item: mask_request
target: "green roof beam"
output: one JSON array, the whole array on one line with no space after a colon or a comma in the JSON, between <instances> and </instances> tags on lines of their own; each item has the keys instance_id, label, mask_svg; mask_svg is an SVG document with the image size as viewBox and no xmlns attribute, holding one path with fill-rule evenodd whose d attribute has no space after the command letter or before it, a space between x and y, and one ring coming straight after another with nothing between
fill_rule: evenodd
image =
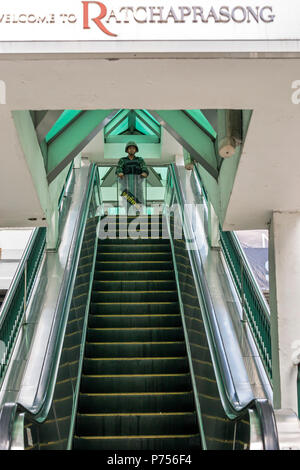
<instances>
[{"instance_id":1,"label":"green roof beam","mask_svg":"<svg viewBox=\"0 0 300 470\"><path fill-rule=\"evenodd\" d=\"M212 137L216 139L217 134L215 130L210 123L206 118L202 112L201 110L185 110L185 111L199 126L200 127Z\"/></svg>"},{"instance_id":2,"label":"green roof beam","mask_svg":"<svg viewBox=\"0 0 300 470\"><path fill-rule=\"evenodd\" d=\"M47 167L47 176L49 185L55 178L83 149L111 120L116 114L117 110L89 110L81 113L79 117L72 123L52 141L48 144Z\"/></svg>"},{"instance_id":3,"label":"green roof beam","mask_svg":"<svg viewBox=\"0 0 300 470\"><path fill-rule=\"evenodd\" d=\"M112 119L110 123L105 126L105 130L104 131L105 137L113 133L116 134L116 130L121 123L128 117L130 111L126 109L119 112L118 112L116 116Z\"/></svg>"},{"instance_id":4,"label":"green roof beam","mask_svg":"<svg viewBox=\"0 0 300 470\"><path fill-rule=\"evenodd\" d=\"M161 126L154 121L145 111L140 110L136 110L136 114L139 119L143 124L147 126L151 133L157 135L160 139L161 133Z\"/></svg>"},{"instance_id":5,"label":"green roof beam","mask_svg":"<svg viewBox=\"0 0 300 470\"><path fill-rule=\"evenodd\" d=\"M186 112L178 110L177 111L165 110L148 110L153 116L190 154L196 161L198 161L207 172L216 179L218 178L217 160L215 148L215 139L202 129L199 126Z\"/></svg>"}]
</instances>

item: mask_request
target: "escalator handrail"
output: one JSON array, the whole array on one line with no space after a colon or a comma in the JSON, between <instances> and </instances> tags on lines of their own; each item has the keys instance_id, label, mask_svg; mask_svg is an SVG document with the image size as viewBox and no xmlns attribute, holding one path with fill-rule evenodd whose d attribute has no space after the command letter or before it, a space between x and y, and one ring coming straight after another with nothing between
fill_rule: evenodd
<instances>
[{"instance_id":1,"label":"escalator handrail","mask_svg":"<svg viewBox=\"0 0 300 470\"><path fill-rule=\"evenodd\" d=\"M258 399L253 396L247 403L240 403L237 391L230 372L230 368L218 326L211 297L209 291L204 272L201 259L198 250L188 250L189 255L194 276L195 283L202 298L204 307L203 318L205 322L211 352L214 359L214 367L216 375L222 380L217 382L221 387L219 385L219 391L224 410L230 419L239 419L247 413L249 409L255 409L259 417L265 450L276 450L279 448L277 431L273 408L268 400ZM181 187L178 182L179 178L178 171L176 165L172 164L168 166L173 178L176 197L181 209L185 207L185 197ZM186 218L183 222L183 228L187 233L185 235L188 240L193 233L189 222Z\"/></svg>"},{"instance_id":2,"label":"escalator handrail","mask_svg":"<svg viewBox=\"0 0 300 470\"><path fill-rule=\"evenodd\" d=\"M86 221L91 200L95 176L97 179L96 165L92 164L89 169L88 182L77 219L72 239L65 271L63 277L47 347L47 351L34 401L32 406L28 407L19 402L11 403L5 403L0 411L0 450L9 450L11 445L13 424L18 413L25 413L27 420L36 424L40 424L46 421L52 404L59 362L64 340L65 328L69 312L69 307L72 295L72 288L74 284L76 271L80 255L80 251L83 238Z\"/></svg>"},{"instance_id":3,"label":"escalator handrail","mask_svg":"<svg viewBox=\"0 0 300 470\"><path fill-rule=\"evenodd\" d=\"M263 295L240 243L235 233L229 231L223 232L220 226L220 234L222 249L224 256L227 262L227 250L225 250L226 244L226 238L228 237L241 266L251 288L251 298L248 298L246 293L246 314L249 315L248 308L251 310L251 299L254 299L252 304L259 305L259 321L255 317L255 311L251 316L250 314L249 322L256 344L262 356L262 360L271 385L272 379L271 359L270 318L270 309ZM194 170L195 180L204 196L205 205L207 206L208 201L206 193L203 187L198 168L195 165ZM241 296L241 287L237 285L236 277L232 267L228 262L227 265L233 278L234 284L238 292L238 295ZM267 341L265 344L263 339L267 337ZM266 325L264 327L257 325Z\"/></svg>"}]
</instances>

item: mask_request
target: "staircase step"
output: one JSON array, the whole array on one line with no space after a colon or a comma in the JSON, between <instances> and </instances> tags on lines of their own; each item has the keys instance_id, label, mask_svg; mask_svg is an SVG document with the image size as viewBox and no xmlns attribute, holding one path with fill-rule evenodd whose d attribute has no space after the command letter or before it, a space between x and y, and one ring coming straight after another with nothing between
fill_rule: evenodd
<instances>
[{"instance_id":1,"label":"staircase step","mask_svg":"<svg viewBox=\"0 0 300 470\"><path fill-rule=\"evenodd\" d=\"M93 342L95 343L88 342L86 343L85 356L86 358L116 357L155 357L174 356L184 356L186 353L184 341L177 341L175 342L123 342L105 343Z\"/></svg>"},{"instance_id":2,"label":"staircase step","mask_svg":"<svg viewBox=\"0 0 300 470\"><path fill-rule=\"evenodd\" d=\"M191 381L189 372L172 374L171 373L163 374L119 374L97 375L91 375L83 374L81 381L81 393L94 392L102 393L151 392L167 392L186 391L191 389Z\"/></svg>"},{"instance_id":3,"label":"staircase step","mask_svg":"<svg viewBox=\"0 0 300 470\"><path fill-rule=\"evenodd\" d=\"M182 434L190 434L197 433L196 417L195 412L174 412L172 413L109 413L87 414L79 414L77 417L77 431L80 436L117 436L148 435L156 435L159 429L159 434L168 435L174 435L174 429L176 429Z\"/></svg>"}]
</instances>

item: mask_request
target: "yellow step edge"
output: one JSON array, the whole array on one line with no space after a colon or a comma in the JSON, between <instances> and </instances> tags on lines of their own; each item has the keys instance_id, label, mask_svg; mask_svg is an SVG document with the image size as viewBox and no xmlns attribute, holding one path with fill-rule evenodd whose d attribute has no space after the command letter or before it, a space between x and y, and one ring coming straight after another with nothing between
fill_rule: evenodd
<instances>
[{"instance_id":1,"label":"yellow step edge","mask_svg":"<svg viewBox=\"0 0 300 470\"><path fill-rule=\"evenodd\" d=\"M183 341L172 341L150 342L140 342L142 341L136 342L137 341L129 342L91 342L87 341L86 344L95 345L124 345L141 344L145 345L154 344L158 345L171 344L185 344L185 342Z\"/></svg>"},{"instance_id":2,"label":"yellow step edge","mask_svg":"<svg viewBox=\"0 0 300 470\"><path fill-rule=\"evenodd\" d=\"M200 435L198 434L190 434L186 435L140 435L118 436L77 436L76 434L75 438L78 438L88 440L98 440L119 439L149 439L174 438L187 438L196 437Z\"/></svg>"},{"instance_id":3,"label":"yellow step edge","mask_svg":"<svg viewBox=\"0 0 300 470\"><path fill-rule=\"evenodd\" d=\"M176 317L180 316L180 313L176 314L107 314L101 315L95 314L91 314L89 315L93 318L111 318L116 317L120 318L133 317L148 317L152 318L153 317L157 317L161 318L163 315L163 319L165 317L172 317L176 316Z\"/></svg>"},{"instance_id":4,"label":"yellow step edge","mask_svg":"<svg viewBox=\"0 0 300 470\"><path fill-rule=\"evenodd\" d=\"M80 393L80 395L89 396L93 397L94 396L139 396L160 395L183 395L192 394L192 389L191 391L177 392L144 392L116 393Z\"/></svg>"},{"instance_id":5,"label":"yellow step edge","mask_svg":"<svg viewBox=\"0 0 300 470\"><path fill-rule=\"evenodd\" d=\"M158 290L152 291L154 290L150 290L142 291L144 290L130 291L124 291L126 290L118 291L107 291L97 290L93 290L93 294L96 293L102 293L109 294L109 293L113 294L122 293L127 294L134 293L138 294L143 293L152 293L156 294L161 293L177 293L177 290Z\"/></svg>"},{"instance_id":6,"label":"yellow step edge","mask_svg":"<svg viewBox=\"0 0 300 470\"><path fill-rule=\"evenodd\" d=\"M82 377L99 378L115 378L120 377L124 378L135 377L164 377L183 376L187 376L191 375L187 372L188 373L168 374L114 374L110 375L90 374L82 374Z\"/></svg>"},{"instance_id":7,"label":"yellow step edge","mask_svg":"<svg viewBox=\"0 0 300 470\"><path fill-rule=\"evenodd\" d=\"M135 413L78 413L77 416L91 416L96 417L105 416L103 417L110 416L159 416L163 415L170 416L177 415L175 416L188 415L193 415L196 413L194 412L157 412L141 413L137 412Z\"/></svg>"},{"instance_id":8,"label":"yellow step edge","mask_svg":"<svg viewBox=\"0 0 300 470\"><path fill-rule=\"evenodd\" d=\"M169 260L131 260L126 260L126 264L131 263L167 263L172 261L171 259ZM97 260L99 264L100 263L120 263L124 264L124 261L117 260L107 261L101 260Z\"/></svg>"},{"instance_id":9,"label":"yellow step edge","mask_svg":"<svg viewBox=\"0 0 300 470\"><path fill-rule=\"evenodd\" d=\"M167 356L169 357L121 357L113 357L105 358L99 357L101 358L95 358L85 357L85 360L98 361L111 361L115 360L122 361L135 360L133 361L142 360L167 360L182 359L186 359L186 356L179 356L171 357Z\"/></svg>"},{"instance_id":10,"label":"yellow step edge","mask_svg":"<svg viewBox=\"0 0 300 470\"><path fill-rule=\"evenodd\" d=\"M173 270L138 270L136 271L132 270L129 272L133 273L138 272L138 273L147 272L147 273L152 272L150 273L159 272L172 272L173 274ZM114 273L119 272L126 273L129 271L123 270L107 270L109 271L101 270L96 270L96 272L101 273ZM96 279L95 279L96 281L98 280ZM122 280L117 280L120 281ZM145 281L147 281L146 279Z\"/></svg>"},{"instance_id":11,"label":"yellow step edge","mask_svg":"<svg viewBox=\"0 0 300 470\"><path fill-rule=\"evenodd\" d=\"M180 330L183 328L181 327L138 327L130 328L132 327L116 328L96 328L90 327L91 330L112 331L111 330L115 331L136 330L172 330L177 329L175 330Z\"/></svg>"},{"instance_id":12,"label":"yellow step edge","mask_svg":"<svg viewBox=\"0 0 300 470\"><path fill-rule=\"evenodd\" d=\"M168 243L160 245L158 244L152 244L148 243L146 244L139 244L138 246L156 246L164 246L169 247L170 245ZM121 244L114 244L111 246L136 246L132 243L123 243ZM101 245L101 243L98 247L98 251L100 252L100 250L99 248L102 246L108 246L106 245ZM160 239L158 238L157 238L155 239Z\"/></svg>"},{"instance_id":13,"label":"yellow step edge","mask_svg":"<svg viewBox=\"0 0 300 470\"><path fill-rule=\"evenodd\" d=\"M92 302L93 305L122 305L127 304L129 305L140 304L150 305L155 304L153 305L161 304L165 305L166 304L177 304L177 301L167 302L168 301L164 302Z\"/></svg>"},{"instance_id":14,"label":"yellow step edge","mask_svg":"<svg viewBox=\"0 0 300 470\"><path fill-rule=\"evenodd\" d=\"M148 280L95 280L95 282L110 282L108 283L115 282L160 282L175 282L175 280L161 279L163 280L154 279L150 280L146 279ZM143 272L145 272L144 270ZM160 272L159 270L158 272Z\"/></svg>"}]
</instances>

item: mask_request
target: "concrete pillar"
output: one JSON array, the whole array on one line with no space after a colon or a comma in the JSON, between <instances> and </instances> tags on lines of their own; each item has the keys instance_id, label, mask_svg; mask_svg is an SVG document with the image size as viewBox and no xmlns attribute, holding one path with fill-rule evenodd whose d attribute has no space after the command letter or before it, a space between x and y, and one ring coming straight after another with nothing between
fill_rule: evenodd
<instances>
[{"instance_id":1,"label":"concrete pillar","mask_svg":"<svg viewBox=\"0 0 300 470\"><path fill-rule=\"evenodd\" d=\"M208 240L211 248L220 248L220 239L219 224L219 220L211 203L209 201L208 204Z\"/></svg>"},{"instance_id":2,"label":"concrete pillar","mask_svg":"<svg viewBox=\"0 0 300 470\"><path fill-rule=\"evenodd\" d=\"M290 408L297 414L297 367L292 361L293 347L300 341L300 271L300 213L288 213L274 212L271 220L269 242L269 267L270 289L271 328L273 380L274 396L274 409L285 408Z\"/></svg>"}]
</instances>

